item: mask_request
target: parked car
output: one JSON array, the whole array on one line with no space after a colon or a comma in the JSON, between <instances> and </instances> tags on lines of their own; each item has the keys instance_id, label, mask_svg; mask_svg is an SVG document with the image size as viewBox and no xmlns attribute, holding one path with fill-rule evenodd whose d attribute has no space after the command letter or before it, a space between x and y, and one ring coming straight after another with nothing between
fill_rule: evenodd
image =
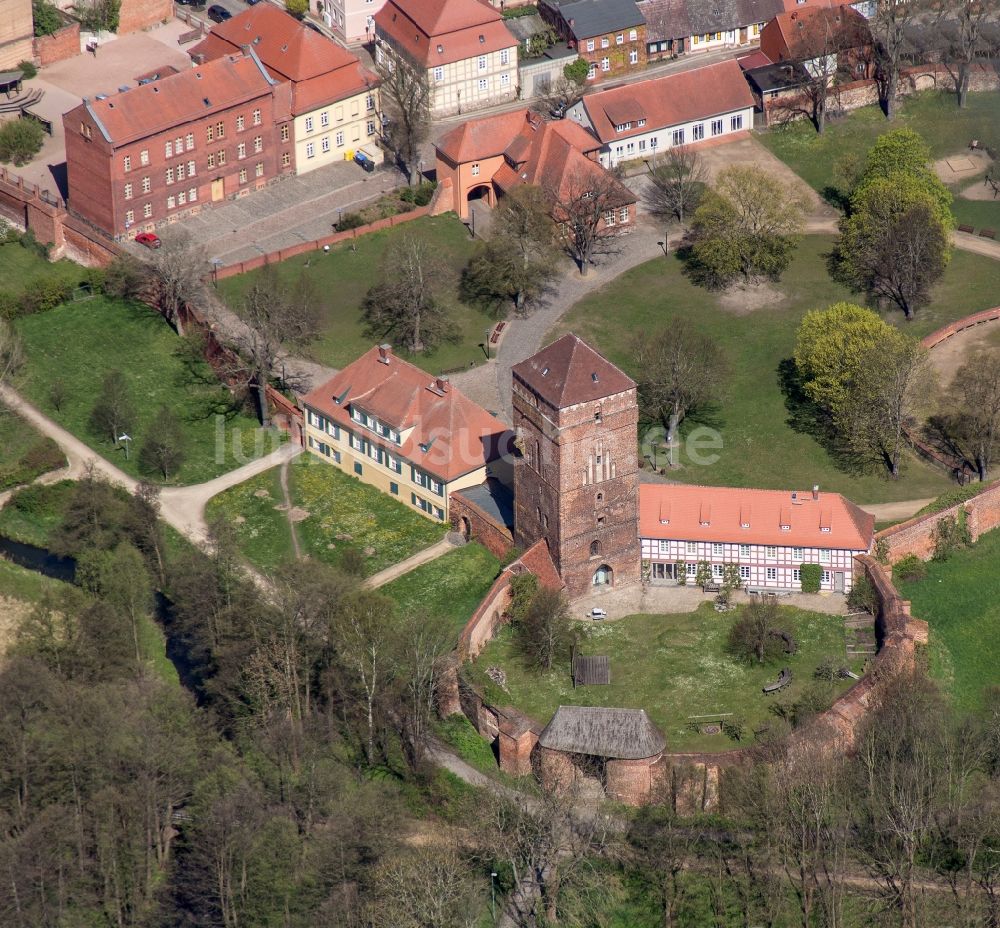
<instances>
[{"instance_id":1,"label":"parked car","mask_svg":"<svg viewBox=\"0 0 1000 928\"><path fill-rule=\"evenodd\" d=\"M601 608L594 608L591 610L590 617L596 621L606 619L608 614L606 610Z\"/></svg>"},{"instance_id":2,"label":"parked car","mask_svg":"<svg viewBox=\"0 0 1000 928\"><path fill-rule=\"evenodd\" d=\"M232 13L224 7L218 4L214 4L208 8L207 13L208 18L217 23L222 23L232 18Z\"/></svg>"},{"instance_id":3,"label":"parked car","mask_svg":"<svg viewBox=\"0 0 1000 928\"><path fill-rule=\"evenodd\" d=\"M326 36L322 29L314 22L310 20L304 20L303 25L308 28L321 35Z\"/></svg>"},{"instance_id":4,"label":"parked car","mask_svg":"<svg viewBox=\"0 0 1000 928\"><path fill-rule=\"evenodd\" d=\"M174 0L179 5L196 7L200 6L204 6L204 0Z\"/></svg>"},{"instance_id":5,"label":"parked car","mask_svg":"<svg viewBox=\"0 0 1000 928\"><path fill-rule=\"evenodd\" d=\"M562 119L566 116L567 102L561 102L554 105L550 110L550 116L554 119Z\"/></svg>"},{"instance_id":6,"label":"parked car","mask_svg":"<svg viewBox=\"0 0 1000 928\"><path fill-rule=\"evenodd\" d=\"M136 243L151 249L155 249L161 247L162 242L155 233L143 232L137 235L135 239Z\"/></svg>"},{"instance_id":7,"label":"parked car","mask_svg":"<svg viewBox=\"0 0 1000 928\"><path fill-rule=\"evenodd\" d=\"M367 156L364 152L358 151L354 155L354 160L358 165L362 167L364 171L371 173L375 168L375 164L372 159Z\"/></svg>"}]
</instances>

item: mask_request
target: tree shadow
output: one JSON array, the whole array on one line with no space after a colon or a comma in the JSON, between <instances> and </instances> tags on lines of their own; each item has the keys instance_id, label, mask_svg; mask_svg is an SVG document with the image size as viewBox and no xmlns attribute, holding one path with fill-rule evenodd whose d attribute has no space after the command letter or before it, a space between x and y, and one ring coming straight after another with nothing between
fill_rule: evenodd
<instances>
[{"instance_id":1,"label":"tree shadow","mask_svg":"<svg viewBox=\"0 0 1000 928\"><path fill-rule=\"evenodd\" d=\"M829 184L822 188L820 195L825 202L846 214L849 213L850 199L847 193L835 185Z\"/></svg>"}]
</instances>

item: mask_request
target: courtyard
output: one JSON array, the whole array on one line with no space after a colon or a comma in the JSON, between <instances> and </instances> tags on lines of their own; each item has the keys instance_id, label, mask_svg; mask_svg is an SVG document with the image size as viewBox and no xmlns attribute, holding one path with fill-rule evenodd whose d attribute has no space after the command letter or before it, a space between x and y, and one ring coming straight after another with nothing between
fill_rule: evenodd
<instances>
[{"instance_id":1,"label":"courtyard","mask_svg":"<svg viewBox=\"0 0 1000 928\"><path fill-rule=\"evenodd\" d=\"M860 473L843 469L825 445L812 417L798 404L788 379L798 324L807 311L841 301L863 301L829 277L825 261L835 241L830 236L808 235L801 240L791 264L779 282L751 292L716 293L695 286L684 274L684 265L674 254L647 262L621 275L570 309L546 338L546 342L572 330L634 376L631 347L637 334L653 332L679 318L712 337L722 351L729 371L717 404L684 421L682 439L701 426L721 435L721 447L712 447L709 462L699 463L682 449L678 468L669 475L684 482L774 489L820 485L823 489L842 493L861 505L935 497L952 486L947 476L911 455L906 456L902 477L894 482L876 473ZM899 313L885 312L886 320L919 338L955 319L995 305L1000 287L1000 264L985 257L956 250L941 283L934 289L932 302L907 324Z\"/></svg>"},{"instance_id":2,"label":"courtyard","mask_svg":"<svg viewBox=\"0 0 1000 928\"><path fill-rule=\"evenodd\" d=\"M808 713L828 706L851 680L829 681L816 678L816 669L824 664L862 671L863 659L848 657L844 617L788 606L780 607L780 626L794 637L799 650L763 664L745 665L727 652L725 640L737 613L718 614L708 601L690 612L669 614L633 614L608 623L577 622L578 654L609 656L611 684L574 687L568 659L547 672L527 667L517 648L514 629L507 625L465 671L473 682L484 688L489 703L513 706L544 725L560 705L610 706L645 709L654 723L664 732L669 751L720 751L754 742L754 731L780 724L779 714ZM775 681L784 666L792 670L792 683L778 694L765 696L761 688ZM500 687L487 672L489 668L499 668L506 676L506 688ZM741 729L739 739L726 732L733 723Z\"/></svg>"}]
</instances>

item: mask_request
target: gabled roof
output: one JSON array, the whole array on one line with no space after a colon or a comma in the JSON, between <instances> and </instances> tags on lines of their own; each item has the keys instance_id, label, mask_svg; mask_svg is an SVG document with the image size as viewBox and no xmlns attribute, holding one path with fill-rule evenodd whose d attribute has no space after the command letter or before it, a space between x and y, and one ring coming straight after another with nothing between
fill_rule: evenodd
<instances>
[{"instance_id":1,"label":"gabled roof","mask_svg":"<svg viewBox=\"0 0 1000 928\"><path fill-rule=\"evenodd\" d=\"M499 12L479 0L388 0L374 16L377 32L414 61L427 68L443 65L508 48L516 49L518 41L506 27Z\"/></svg>"},{"instance_id":2,"label":"gabled roof","mask_svg":"<svg viewBox=\"0 0 1000 928\"><path fill-rule=\"evenodd\" d=\"M687 0L644 0L640 7L647 24L647 41L655 42L684 37L693 34L688 17Z\"/></svg>"},{"instance_id":3,"label":"gabled roof","mask_svg":"<svg viewBox=\"0 0 1000 928\"><path fill-rule=\"evenodd\" d=\"M645 23L645 19L634 0L551 0L551 4L557 7L561 17L577 40L600 36L620 30L636 27Z\"/></svg>"},{"instance_id":4,"label":"gabled roof","mask_svg":"<svg viewBox=\"0 0 1000 928\"><path fill-rule=\"evenodd\" d=\"M118 146L200 119L208 115L259 97L270 92L275 83L254 57L240 54L222 57L185 71L99 99L89 99L79 108L88 111L109 142Z\"/></svg>"},{"instance_id":5,"label":"gabled roof","mask_svg":"<svg viewBox=\"0 0 1000 928\"><path fill-rule=\"evenodd\" d=\"M520 130L526 119L527 110L523 109L479 118L466 120L440 138L436 145L437 150L455 165L501 155Z\"/></svg>"},{"instance_id":6,"label":"gabled roof","mask_svg":"<svg viewBox=\"0 0 1000 928\"><path fill-rule=\"evenodd\" d=\"M365 68L357 57L332 40L309 29L293 17L267 2L256 5L225 22L215 25L205 39L189 51L192 57L201 54L207 61L251 47L273 78L292 82L292 109L295 114L307 112L317 107L353 96L378 83L378 76Z\"/></svg>"},{"instance_id":7,"label":"gabled roof","mask_svg":"<svg viewBox=\"0 0 1000 928\"><path fill-rule=\"evenodd\" d=\"M642 538L826 548L863 551L871 547L875 519L838 493L819 492L815 500L811 491L786 491L668 484L639 484L639 531Z\"/></svg>"},{"instance_id":8,"label":"gabled roof","mask_svg":"<svg viewBox=\"0 0 1000 928\"><path fill-rule=\"evenodd\" d=\"M548 749L614 759L644 759L654 757L662 752L667 744L664 736L652 723L643 709L605 708L577 706L560 706L540 735L538 745Z\"/></svg>"},{"instance_id":9,"label":"gabled roof","mask_svg":"<svg viewBox=\"0 0 1000 928\"><path fill-rule=\"evenodd\" d=\"M525 360L514 366L512 373L554 407L559 408L612 396L635 388L635 382L575 334L568 333Z\"/></svg>"},{"instance_id":10,"label":"gabled roof","mask_svg":"<svg viewBox=\"0 0 1000 928\"><path fill-rule=\"evenodd\" d=\"M785 8L783 0L643 0L638 7L647 21L647 40L651 42L682 38L718 31L725 31L767 22Z\"/></svg>"},{"instance_id":11,"label":"gabled roof","mask_svg":"<svg viewBox=\"0 0 1000 928\"><path fill-rule=\"evenodd\" d=\"M399 455L445 482L480 468L502 455L509 432L501 422L449 384L440 381L386 349L376 346L304 397L304 405L334 422L359 434L392 454ZM351 419L351 411L354 406L407 435L399 445L370 431Z\"/></svg>"},{"instance_id":12,"label":"gabled roof","mask_svg":"<svg viewBox=\"0 0 1000 928\"><path fill-rule=\"evenodd\" d=\"M583 99L583 105L596 134L604 143L726 113L754 107L754 100L739 65L733 58L720 63L586 95ZM631 121L632 127L618 133L615 127ZM636 125L636 118L645 118L644 128Z\"/></svg>"},{"instance_id":13,"label":"gabled roof","mask_svg":"<svg viewBox=\"0 0 1000 928\"><path fill-rule=\"evenodd\" d=\"M859 48L871 41L867 22L861 14L849 6L835 7L808 6L779 14L766 26L761 37L762 49L775 61L791 59L808 60L839 49Z\"/></svg>"}]
</instances>

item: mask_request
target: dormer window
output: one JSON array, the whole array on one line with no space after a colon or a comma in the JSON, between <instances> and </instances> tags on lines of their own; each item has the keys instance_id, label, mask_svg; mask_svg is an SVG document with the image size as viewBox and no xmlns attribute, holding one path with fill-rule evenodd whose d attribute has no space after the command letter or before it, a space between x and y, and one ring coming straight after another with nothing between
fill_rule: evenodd
<instances>
[{"instance_id":1,"label":"dormer window","mask_svg":"<svg viewBox=\"0 0 1000 928\"><path fill-rule=\"evenodd\" d=\"M626 122L616 126L616 132L623 132L629 130L632 126L631 122Z\"/></svg>"},{"instance_id":2,"label":"dormer window","mask_svg":"<svg viewBox=\"0 0 1000 928\"><path fill-rule=\"evenodd\" d=\"M641 127L645 126L646 122L646 118L642 118L637 120L637 127Z\"/></svg>"}]
</instances>

